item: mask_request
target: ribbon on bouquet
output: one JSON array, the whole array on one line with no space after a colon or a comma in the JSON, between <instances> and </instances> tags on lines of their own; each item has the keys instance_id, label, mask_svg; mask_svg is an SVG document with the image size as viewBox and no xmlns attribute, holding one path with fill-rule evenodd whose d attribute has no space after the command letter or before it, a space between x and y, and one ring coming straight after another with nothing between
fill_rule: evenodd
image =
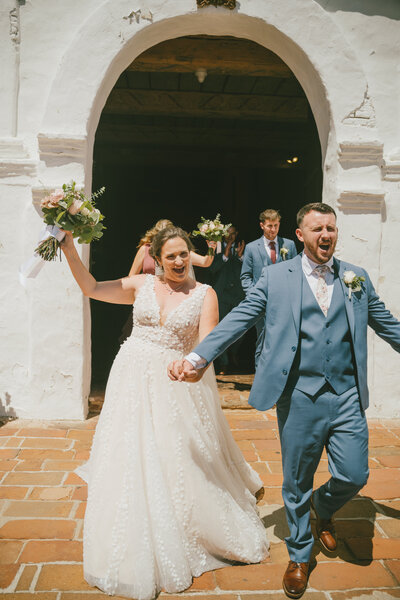
<instances>
[{"instance_id":1,"label":"ribbon on bouquet","mask_svg":"<svg viewBox=\"0 0 400 600\"><path fill-rule=\"evenodd\" d=\"M32 257L31 257L20 266L19 271L19 279L22 286L26 287L27 279L30 278L35 278L46 262L35 252ZM59 227L50 225L48 225L43 232L41 237L38 242L38 244L50 237L55 237L60 243L65 236L65 232L61 231Z\"/></svg>"}]
</instances>

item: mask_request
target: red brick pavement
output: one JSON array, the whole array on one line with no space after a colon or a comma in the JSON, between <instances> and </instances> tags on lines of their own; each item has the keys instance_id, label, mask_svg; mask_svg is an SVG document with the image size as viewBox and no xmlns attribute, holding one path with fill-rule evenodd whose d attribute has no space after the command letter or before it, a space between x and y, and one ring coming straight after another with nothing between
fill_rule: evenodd
<instances>
[{"instance_id":1,"label":"red brick pavement","mask_svg":"<svg viewBox=\"0 0 400 600\"><path fill-rule=\"evenodd\" d=\"M82 529L87 487L72 471L88 457L97 417L92 417L84 423L39 423L12 421L0 428L0 588L5 600L98 600L106 596L87 585L82 576ZM338 552L328 557L316 542L314 552L318 565L311 574L308 589L304 597L316 600L374 599L381 600L400 597L400 422L391 420L370 422L371 436L370 460L371 472L369 481L358 497L343 508L337 515L337 526L339 537ZM283 539L287 531L281 495L282 480L278 434L274 412L259 413L251 409L239 410L225 409L225 415L244 456L260 474L266 487L266 495L259 508L271 541L271 556L263 564L232 567L208 573L194 580L192 587L178 597L192 596L199 600L282 600L281 579L288 559ZM317 486L328 478L327 458L323 456L316 478ZM178 596L168 597L177 600Z\"/></svg>"}]
</instances>

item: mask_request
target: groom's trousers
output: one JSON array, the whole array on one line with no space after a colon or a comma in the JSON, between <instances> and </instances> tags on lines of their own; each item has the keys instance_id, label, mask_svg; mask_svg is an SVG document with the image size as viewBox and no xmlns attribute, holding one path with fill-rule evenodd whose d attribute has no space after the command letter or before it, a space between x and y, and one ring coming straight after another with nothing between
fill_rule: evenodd
<instances>
[{"instance_id":1,"label":"groom's trousers","mask_svg":"<svg viewBox=\"0 0 400 600\"><path fill-rule=\"evenodd\" d=\"M289 536L285 539L291 560L298 562L309 562L314 542L310 524L310 499L313 488L313 479L324 448L326 448L331 478L314 493L314 503L320 518L329 518L359 491L365 485L368 478L368 429L365 415L360 406L357 388L354 387L340 395L335 394L327 384L313 398L295 388L277 402L277 412L282 451L283 479L282 493L290 532Z\"/></svg>"}]
</instances>

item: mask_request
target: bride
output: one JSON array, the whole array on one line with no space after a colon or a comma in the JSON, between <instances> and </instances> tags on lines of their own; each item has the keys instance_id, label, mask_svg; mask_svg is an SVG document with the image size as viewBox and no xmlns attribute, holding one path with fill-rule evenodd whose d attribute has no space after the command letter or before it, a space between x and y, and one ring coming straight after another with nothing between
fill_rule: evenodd
<instances>
[{"instance_id":1,"label":"bride","mask_svg":"<svg viewBox=\"0 0 400 600\"><path fill-rule=\"evenodd\" d=\"M168 592L179 592L189 587L193 579L206 571L223 567L235 562L258 563L269 554L265 530L257 512L255 495L262 485L260 478L247 464L233 439L220 406L212 367L197 384L173 383L167 376L167 363L182 357L210 332L218 321L217 296L209 286L198 283L189 277L191 241L183 230L172 226L155 235L150 251L163 272L161 276L137 275L113 281L97 282L80 260L70 233L66 234L62 247L74 276L86 297L107 302L134 305L133 331L121 347L110 372L104 404L96 430L89 462L78 473L88 481L88 501L84 524L84 574L87 582L109 594L117 594L144 600L152 599L163 589Z\"/></svg>"}]
</instances>

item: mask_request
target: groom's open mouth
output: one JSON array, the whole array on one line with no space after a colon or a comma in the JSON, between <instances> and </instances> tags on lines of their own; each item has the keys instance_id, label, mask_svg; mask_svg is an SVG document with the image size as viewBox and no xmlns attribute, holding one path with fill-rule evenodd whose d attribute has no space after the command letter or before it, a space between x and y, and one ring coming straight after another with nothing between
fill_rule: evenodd
<instances>
[{"instance_id":1,"label":"groom's open mouth","mask_svg":"<svg viewBox=\"0 0 400 600\"><path fill-rule=\"evenodd\" d=\"M325 252L329 251L330 245L331 244L319 244L319 248L323 251Z\"/></svg>"}]
</instances>

